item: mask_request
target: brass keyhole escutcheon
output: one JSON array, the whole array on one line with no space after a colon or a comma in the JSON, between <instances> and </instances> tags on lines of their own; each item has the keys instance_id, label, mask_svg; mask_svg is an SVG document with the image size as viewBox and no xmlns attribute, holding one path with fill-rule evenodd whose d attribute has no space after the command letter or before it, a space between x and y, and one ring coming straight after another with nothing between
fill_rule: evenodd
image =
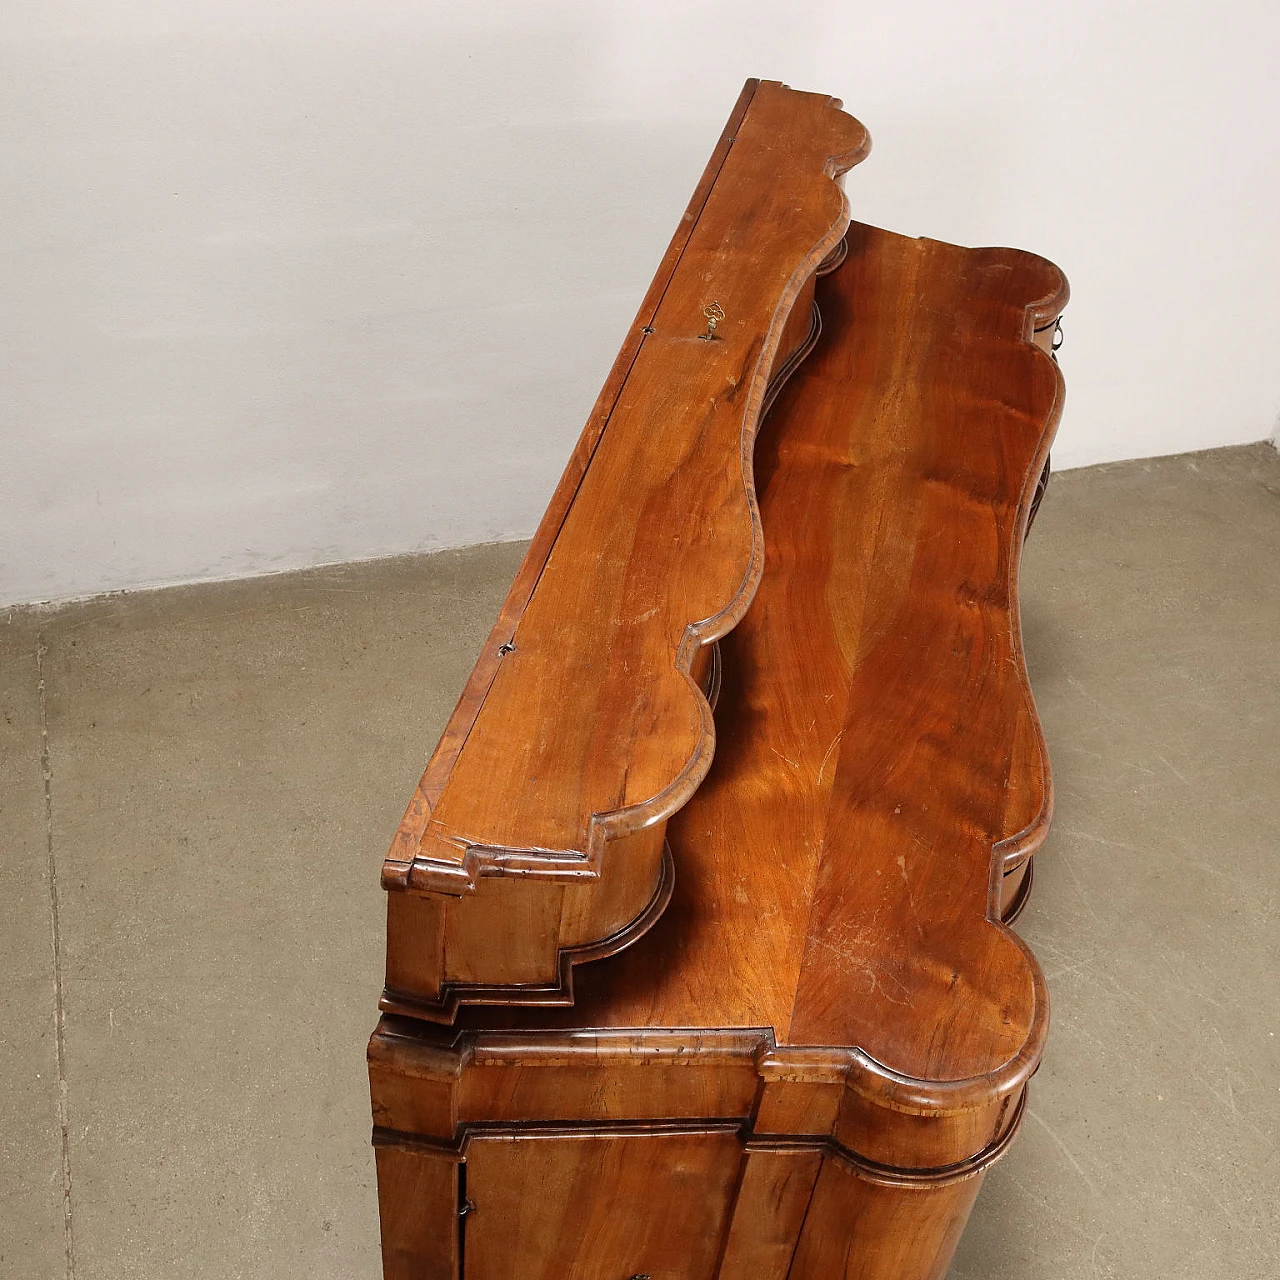
<instances>
[{"instance_id":1,"label":"brass keyhole escutcheon","mask_svg":"<svg viewBox=\"0 0 1280 1280\"><path fill-rule=\"evenodd\" d=\"M702 313L707 322L707 333L699 335L702 340L711 341L715 339L715 331L718 324L725 319L725 311L717 301L713 301L704 307Z\"/></svg>"}]
</instances>

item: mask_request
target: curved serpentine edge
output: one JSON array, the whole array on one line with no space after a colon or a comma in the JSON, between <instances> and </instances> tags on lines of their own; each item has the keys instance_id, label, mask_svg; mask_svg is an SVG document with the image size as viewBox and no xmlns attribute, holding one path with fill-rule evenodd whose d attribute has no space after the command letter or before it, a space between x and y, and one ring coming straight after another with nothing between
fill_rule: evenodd
<instances>
[{"instance_id":1,"label":"curved serpentine edge","mask_svg":"<svg viewBox=\"0 0 1280 1280\"><path fill-rule=\"evenodd\" d=\"M463 814L484 788L460 783L478 719L502 674L503 658L512 652L516 633L557 548L563 522L588 477L588 465L612 439L594 414L482 657L411 804L383 869L383 887L457 895L473 892L481 876L512 875L567 881L600 876L602 851L608 842L653 826L677 810L695 790L709 766L714 746L714 724L707 701L692 674L698 651L733 628L748 607L762 572L762 539L751 471L755 432L770 373L789 314L807 281L838 243L848 223L847 201L834 179L866 155L869 144L865 130L826 99L842 150L826 159L821 172L831 196L826 230L799 255L762 333L747 334L749 378L724 400L742 398L737 431L742 500L749 520L750 537L738 583L718 609L686 624L674 658L674 673L681 681L699 727L686 755L643 799L589 812L584 841L563 845L537 840L494 840L480 830L450 824L445 813L451 783ZM706 220L704 210L718 180L731 170L729 151L747 112L740 109L730 127L677 236L600 400L610 418L644 349L666 335L652 336L656 317L683 286L678 266ZM624 800L631 760L619 759L609 765L619 773ZM779 93L779 86L761 86L748 107L757 109L761 95Z\"/></svg>"},{"instance_id":2,"label":"curved serpentine edge","mask_svg":"<svg viewBox=\"0 0 1280 1280\"><path fill-rule=\"evenodd\" d=\"M947 1120L963 1113L932 1110L907 1113L932 1116L944 1130L940 1139L910 1161L882 1159L883 1124L849 1125L839 1090L852 1087L861 1066L857 1050L807 1050L776 1046L772 1032L763 1028L717 1031L650 1030L577 1032L572 1034L465 1032L441 1040L410 1020L381 1021L369 1043L368 1060L373 1087L374 1145L464 1153L476 1136L633 1136L666 1132L736 1132L746 1151L817 1149L838 1159L865 1181L888 1187L940 1187L975 1177L1004 1155L1017 1135L1026 1107L1026 1088L1016 1088L989 1127L946 1129ZM788 1089L802 1091L837 1085L825 1104L807 1108L808 1125L784 1133L771 1124L768 1099ZM404 1079L443 1089L424 1110L405 1109ZM654 1114L651 1100L660 1093L671 1101L669 1113ZM580 1087L584 1070L597 1082L610 1080L610 1089ZM697 1104L718 1098L722 1108L704 1113ZM527 1093L499 1083L515 1075ZM709 1077L717 1083L681 1083L682 1077Z\"/></svg>"},{"instance_id":3,"label":"curved serpentine edge","mask_svg":"<svg viewBox=\"0 0 1280 1280\"><path fill-rule=\"evenodd\" d=\"M1021 795L1025 825L991 845L985 922L1018 950L1031 988L1031 1007L1022 1043L1002 1061L966 1078L927 1078L891 1069L864 1048L853 1048L841 1072L846 1089L876 1106L908 1116L960 1117L1022 1099L1026 1083L1040 1063L1048 1028L1049 996L1040 965L1030 947L1013 931L1002 909L1002 880L1005 869L1031 857L1044 841L1053 813L1053 790L1046 746L1026 666L1019 603L1019 561L1038 486L1061 415L1066 388L1056 361L1036 338L1036 331L1059 317L1069 298L1067 282L1057 267L1036 255L1015 251L978 251L994 261L1006 255L1044 273L1049 288L1026 307L1023 340L1033 351L1032 359L1051 369L1053 399L1040 425L1039 441L1027 464L1015 516L1004 530L1003 559L1008 568L1009 655L1015 675L1016 708L1010 707L1010 729L1019 743L1013 754L1008 786ZM1017 803L1011 803L1010 813L1018 812Z\"/></svg>"},{"instance_id":4,"label":"curved serpentine edge","mask_svg":"<svg viewBox=\"0 0 1280 1280\"><path fill-rule=\"evenodd\" d=\"M1022 1050L983 1076L967 1081L927 1082L891 1080L876 1063L877 1093L891 1105L932 1109L969 1103L980 1097L1008 1096L1022 1089L1039 1064L1048 1030L1049 998L1043 972L1033 951L1012 927L1012 921L1002 910L1002 877L1007 865L1031 858L1042 845L1052 820L1054 796L1047 748L1028 673L1021 624L1019 563L1030 524L1034 516L1051 448L1061 417L1065 396L1065 381L1053 353L1036 340L1037 331L1057 320L1069 301L1069 286L1061 270L1044 259L1038 259L1055 278L1055 288L1027 307L1025 341L1036 350L1036 359L1051 364L1056 390L1054 403L1043 426L1040 446L1025 478L1018 514L1011 530L1007 552L1011 567L1010 612L1013 623L1012 648L1025 716L1031 726L1042 800L1033 819L1020 831L993 845L987 919L1016 943L1027 961L1035 991L1035 1014ZM1021 912L1025 899L1013 914Z\"/></svg>"},{"instance_id":5,"label":"curved serpentine edge","mask_svg":"<svg viewBox=\"0 0 1280 1280\"><path fill-rule=\"evenodd\" d=\"M384 986L379 1007L384 1012L451 1023L463 1004L565 1005L574 1003L573 972L576 965L607 957L632 945L657 922L671 899L676 874L669 845L664 840L659 878L651 899L635 917L606 936L585 944L557 947L555 978L549 981L519 983L442 981L436 994L429 997L389 985ZM760 415L762 420L784 385L815 346L821 334L821 316L816 303L810 306L810 329L805 339L769 381ZM706 682L698 691L712 716L721 690L721 666L717 638L710 641L710 660ZM844 259L844 239L820 266L817 275L829 274Z\"/></svg>"},{"instance_id":6,"label":"curved serpentine edge","mask_svg":"<svg viewBox=\"0 0 1280 1280\"><path fill-rule=\"evenodd\" d=\"M1005 867L1033 856L1046 837L1053 814L1053 786L1046 745L1028 673L1021 627L1019 562L1042 477L1061 416L1066 386L1055 358L1035 340L1036 331L1058 319L1070 298L1067 279L1055 265L1036 255L1021 253L1022 258L1036 259L1054 279L1054 287L1027 307L1024 340L1052 369L1056 391L1053 404L1043 424L1039 446L1027 470L1017 514L1009 530L1006 551L1010 572L1011 647L1022 704L1021 714L1029 725L1033 762L1028 762L1041 800L1026 827L992 845L987 920L1014 943L1024 957L1034 990L1034 1009L1022 1047L1006 1061L980 1076L954 1080L923 1080L895 1073L863 1052L856 1050L856 1063L846 1080L849 1088L880 1105L909 1114L945 1115L968 1111L1003 1098L1019 1097L1019 1120L1027 1082L1039 1065L1048 1031L1049 993L1037 957L1004 915L1000 898Z\"/></svg>"},{"instance_id":7,"label":"curved serpentine edge","mask_svg":"<svg viewBox=\"0 0 1280 1280\"><path fill-rule=\"evenodd\" d=\"M682 1134L706 1136L720 1132L738 1135L744 1153L817 1151L842 1163L861 1180L882 1187L922 1190L947 1186L979 1176L1006 1154L1020 1129L1026 1108L1026 1093L1020 1094L1008 1123L1001 1133L973 1155L946 1165L921 1169L889 1165L869 1159L831 1135L755 1135L738 1122L711 1117L683 1122L640 1121L605 1123L521 1122L517 1124L468 1124L460 1126L453 1141L377 1125L372 1128L372 1145L376 1148L395 1148L410 1152L430 1152L464 1159L471 1142L476 1138L501 1137L520 1139L563 1137L608 1137L619 1138Z\"/></svg>"}]
</instances>

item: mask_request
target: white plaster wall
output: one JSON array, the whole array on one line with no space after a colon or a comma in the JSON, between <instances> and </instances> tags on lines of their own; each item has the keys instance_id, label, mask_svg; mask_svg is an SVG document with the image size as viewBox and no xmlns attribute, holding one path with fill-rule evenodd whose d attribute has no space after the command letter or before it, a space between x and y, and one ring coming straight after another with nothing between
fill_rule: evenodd
<instances>
[{"instance_id":1,"label":"white plaster wall","mask_svg":"<svg viewBox=\"0 0 1280 1280\"><path fill-rule=\"evenodd\" d=\"M1280 273L1275 69L1280 53L1280 8L1271 3L899 0L894 4L685 0L442 3L420 0L50 0L8 9L1 33L3 333L0 337L0 602L28 601L524 536L530 532L743 79L752 74L838 95L871 129L876 149L847 182L856 218L909 233L1031 248L1059 262L1074 282L1065 350L1070 402L1055 460L1063 467L1265 438L1280 407L1274 312Z\"/></svg>"}]
</instances>

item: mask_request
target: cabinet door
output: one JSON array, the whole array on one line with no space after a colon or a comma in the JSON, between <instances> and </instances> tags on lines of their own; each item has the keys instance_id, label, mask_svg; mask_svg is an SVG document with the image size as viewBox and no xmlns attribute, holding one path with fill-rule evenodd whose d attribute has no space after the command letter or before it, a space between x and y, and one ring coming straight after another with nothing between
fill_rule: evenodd
<instances>
[{"instance_id":1,"label":"cabinet door","mask_svg":"<svg viewBox=\"0 0 1280 1280\"><path fill-rule=\"evenodd\" d=\"M464 1226L464 1280L629 1280L643 1276L655 1280L713 1280L742 1154L735 1132L698 1133L608 1136L491 1136L472 1139L466 1155L466 1195L471 1204Z\"/></svg>"}]
</instances>

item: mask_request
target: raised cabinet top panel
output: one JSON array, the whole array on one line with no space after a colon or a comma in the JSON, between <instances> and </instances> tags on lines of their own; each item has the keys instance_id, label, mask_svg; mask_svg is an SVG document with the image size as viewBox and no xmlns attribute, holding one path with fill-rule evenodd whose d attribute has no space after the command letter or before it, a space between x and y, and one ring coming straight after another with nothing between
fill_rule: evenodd
<instances>
[{"instance_id":1,"label":"raised cabinet top panel","mask_svg":"<svg viewBox=\"0 0 1280 1280\"><path fill-rule=\"evenodd\" d=\"M461 999L562 989L565 951L583 951L632 925L662 896L661 826L694 792L712 760L715 727L706 695L708 646L740 621L760 581L764 548L752 477L753 442L767 389L811 340L809 295L816 270L839 244L848 224L847 204L835 179L867 153L868 134L830 98L754 81L747 84L632 328L464 693L427 768L383 867L383 883L393 896L492 897L492 911L393 914L389 987L446 1012ZM509 890L486 889L494 878L508 878Z\"/></svg>"},{"instance_id":2,"label":"raised cabinet top panel","mask_svg":"<svg viewBox=\"0 0 1280 1280\"><path fill-rule=\"evenodd\" d=\"M1033 497L1062 404L1058 366L1034 339L1065 305L1067 286L1055 267L1034 255L1003 249L970 250L853 225L844 264L817 284L823 337L797 376L784 388L761 431L755 462L767 565L750 611L723 641L716 758L704 783L667 828L676 871L672 901L639 946L577 972L573 1010L522 1010L519 1026L590 1037L589 1028L763 1028L776 1047L850 1047L863 1074L940 1107L948 1094L1003 1095L1016 1087L1038 1061L1048 1015L1043 980L1032 954L1002 920L1002 876L1023 863L1043 839L1052 806L1046 756L1024 666L1016 601L1017 564ZM470 1034L517 1025L507 1011L476 1009L462 1019Z\"/></svg>"}]
</instances>

